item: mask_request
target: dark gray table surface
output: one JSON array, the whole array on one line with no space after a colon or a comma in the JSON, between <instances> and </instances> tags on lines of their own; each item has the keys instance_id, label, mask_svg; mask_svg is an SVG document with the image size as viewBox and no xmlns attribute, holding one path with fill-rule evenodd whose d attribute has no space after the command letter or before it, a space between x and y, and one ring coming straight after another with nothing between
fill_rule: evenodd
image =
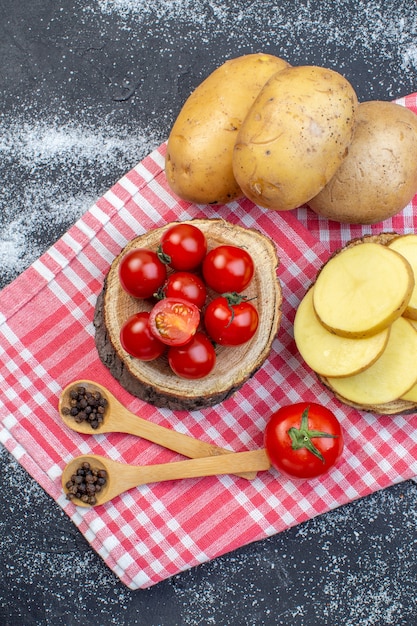
<instances>
[{"instance_id":1,"label":"dark gray table surface","mask_svg":"<svg viewBox=\"0 0 417 626\"><path fill-rule=\"evenodd\" d=\"M103 192L168 136L169 130L186 97L200 81L227 58L262 50L285 58L292 64L317 64L338 70L350 80L360 99L392 99L417 90L417 3L413 0L321 1L177 0L0 0L0 288L8 284L75 222ZM417 539L417 491L413 481L405 482L317 518L264 541L258 542L167 580L147 590L129 591L108 569L61 510L4 449L0 447L0 626L83 626L259 625L416 625Z\"/></svg>"}]
</instances>

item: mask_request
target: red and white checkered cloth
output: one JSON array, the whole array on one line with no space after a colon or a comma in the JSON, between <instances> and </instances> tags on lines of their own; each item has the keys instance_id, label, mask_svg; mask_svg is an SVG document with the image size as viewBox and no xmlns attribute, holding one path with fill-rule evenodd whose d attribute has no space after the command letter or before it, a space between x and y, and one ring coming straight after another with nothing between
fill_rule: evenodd
<instances>
[{"instance_id":1,"label":"red and white checkered cloth","mask_svg":"<svg viewBox=\"0 0 417 626\"><path fill-rule=\"evenodd\" d=\"M323 219L303 208L285 214L261 209L245 199L223 207L197 206L176 199L168 187L163 170L165 145L161 146L114 185L59 241L0 294L0 441L64 510L109 567L130 589L145 588L182 571L246 544L274 534L338 506L417 475L417 415L390 417L358 412L340 404L317 381L315 376L302 362L294 345L292 325L296 307L319 267L334 250L353 237L383 230L415 233L417 222L417 198L399 215L381 224L365 227L342 225ZM252 380L246 383L233 397L216 407L189 413L157 409L131 396L116 382L98 358L94 341L93 315L95 303L112 260L132 237L171 221L198 217L218 217L263 231L275 241L281 261L279 272L284 297L282 324L268 360ZM264 426L270 413L279 406L303 400L316 400L334 410L345 431L346 447L342 461L325 477L298 484L272 471L259 473L253 482L231 476L165 482L136 488L99 508L83 509L67 501L61 490L61 475L64 465L76 455L92 452L133 464L159 463L183 457L131 435L78 435L61 424L57 409L59 392L68 382L85 377L107 385L126 406L146 419L236 451L262 447ZM417 93L397 101L417 112Z\"/></svg>"}]
</instances>

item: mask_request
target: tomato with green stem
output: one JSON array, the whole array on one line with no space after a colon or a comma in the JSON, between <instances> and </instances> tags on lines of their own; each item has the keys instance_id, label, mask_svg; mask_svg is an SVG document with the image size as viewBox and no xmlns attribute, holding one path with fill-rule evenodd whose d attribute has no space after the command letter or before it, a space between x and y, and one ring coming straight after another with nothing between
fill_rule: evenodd
<instances>
[{"instance_id":1,"label":"tomato with green stem","mask_svg":"<svg viewBox=\"0 0 417 626\"><path fill-rule=\"evenodd\" d=\"M272 414L267 424L264 435L265 448L273 466L284 474L297 478L307 479L322 475L335 465L341 456L344 448L344 439L341 425L335 415L326 407L314 402L302 402L282 407Z\"/></svg>"},{"instance_id":2,"label":"tomato with green stem","mask_svg":"<svg viewBox=\"0 0 417 626\"><path fill-rule=\"evenodd\" d=\"M167 274L167 268L160 260L154 251L144 248L138 248L131 250L124 254L120 262L118 272L121 285L124 290L135 298L149 298L164 284Z\"/></svg>"},{"instance_id":3,"label":"tomato with green stem","mask_svg":"<svg viewBox=\"0 0 417 626\"><path fill-rule=\"evenodd\" d=\"M257 310L247 298L236 293L226 293L214 299L206 306L204 317L204 323L207 333L215 343L224 346L235 346L243 344L249 341L254 335L258 327L259 321L259 316Z\"/></svg>"},{"instance_id":4,"label":"tomato with green stem","mask_svg":"<svg viewBox=\"0 0 417 626\"><path fill-rule=\"evenodd\" d=\"M169 265L175 270L184 271L194 270L200 266L206 254L207 248L207 243L205 235L199 228L192 224L179 222L168 228L162 235L158 252L159 257L162 262Z\"/></svg>"}]
</instances>

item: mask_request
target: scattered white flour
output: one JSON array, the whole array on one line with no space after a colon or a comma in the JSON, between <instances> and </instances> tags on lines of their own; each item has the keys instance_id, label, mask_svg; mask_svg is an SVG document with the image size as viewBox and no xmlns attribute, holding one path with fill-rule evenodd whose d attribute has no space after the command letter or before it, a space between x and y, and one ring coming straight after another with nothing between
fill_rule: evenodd
<instances>
[{"instance_id":1,"label":"scattered white flour","mask_svg":"<svg viewBox=\"0 0 417 626\"><path fill-rule=\"evenodd\" d=\"M157 145L157 140L151 130L133 133L127 128L115 127L104 123L75 122L58 125L56 119L27 119L23 116L9 118L2 116L0 120L0 155L2 186L0 221L0 285L4 285L27 267L43 252L42 234L49 231L51 240L57 239L89 208L102 193Z\"/></svg>"},{"instance_id":2,"label":"scattered white flour","mask_svg":"<svg viewBox=\"0 0 417 626\"><path fill-rule=\"evenodd\" d=\"M172 580L173 585L183 607L184 624L191 626L220 623L224 626L235 626L235 615L244 616L243 606L251 607L246 619L242 616L238 626L312 626L318 624L340 626L343 615L343 626L410 626L414 623L417 604L413 588L414 569L400 547L397 553L396 544L409 542L406 552L415 550L417 545L414 529L417 521L417 492L399 485L362 500L354 506L344 507L315 518L280 535L237 551ZM398 535L404 533L400 541Z\"/></svg>"},{"instance_id":3,"label":"scattered white flour","mask_svg":"<svg viewBox=\"0 0 417 626\"><path fill-rule=\"evenodd\" d=\"M84 96L80 96L80 110L74 123L74 115L51 114L49 110L32 113L25 102L17 103L15 116L0 115L0 179L3 183L0 198L0 288L12 280L42 253L42 233L50 232L49 240L53 243L112 184L164 139L173 118L172 109L178 110L184 99L200 78L193 74L193 54L199 54L205 63L202 74L220 63L217 43L230 49L231 56L259 50L271 51L295 63L317 63L317 49L321 50L320 64L337 69L356 82L355 68L359 62L367 76L361 78L370 99L379 87L387 98L402 95L394 92L383 68L387 65L400 67L403 78L417 86L417 8L414 0L402 2L371 0L365 3L338 2L343 23L334 17L334 3L329 0L318 2L296 0L289 11L288 7L277 2L267 19L263 2L244 1L235 3L219 0L96 0L79 6L80 32L102 32L102 40L97 37L75 40L59 29L55 31L62 7L48 25L62 66L68 64L69 80L76 81L70 70L71 55L81 55L94 71L102 76L104 87L124 96L126 87L139 84L137 98L132 98L129 121L125 126L120 108L118 121L101 116ZM109 16L116 22L123 48L123 33L134 51L129 58L119 58L111 64L106 55L106 29ZM161 64L156 63L150 74L141 78L141 66L136 62L141 46L160 52ZM152 72L159 72L155 80L163 102L155 113L151 108L153 85ZM39 75L35 98L48 91L47 76ZM135 107L144 127L132 129ZM160 88L166 82L166 93ZM79 88L89 89L83 82ZM17 182L25 179L24 187Z\"/></svg>"},{"instance_id":4,"label":"scattered white flour","mask_svg":"<svg viewBox=\"0 0 417 626\"><path fill-rule=\"evenodd\" d=\"M344 0L338 2L338 14L336 18L333 0L312 1L294 0L289 17L288 6L277 3L272 12L268 6L268 20L263 2L244 1L235 3L219 0L152 0L98 0L85 7L84 11L96 13L97 9L106 15L118 15L123 22L126 29L135 29L138 23L147 22L151 18L157 21L172 20L178 23L206 28L208 24L218 24L218 30L231 40L236 50L236 44L258 49L267 48L272 44L282 49L283 56L302 58L307 62L312 51L316 53L318 40L322 42L323 63L335 61L336 47L350 49L353 55L359 51L381 55L390 63L392 55L392 45L396 49L404 72L415 72L417 67L417 29L416 8L414 0L406 2L387 2L383 0L371 0L354 3ZM250 41L246 36L250 32ZM369 28L371 22L374 28Z\"/></svg>"},{"instance_id":5,"label":"scattered white flour","mask_svg":"<svg viewBox=\"0 0 417 626\"><path fill-rule=\"evenodd\" d=\"M226 20L234 10L233 6L228 2L215 1L207 2L203 0L152 0L150 3L142 0L98 0L98 7L104 14L119 14L122 18L127 19L133 17L142 19L147 16L152 15L160 19L182 19L193 23L204 24L206 19L207 11L213 15L219 20ZM97 8L95 5L92 9L96 12Z\"/></svg>"},{"instance_id":6,"label":"scattered white flour","mask_svg":"<svg viewBox=\"0 0 417 626\"><path fill-rule=\"evenodd\" d=\"M45 613L32 623L38 626L56 626L58 605L62 624L114 626L237 626L236 615L240 626L313 626L317 624L341 626L340 615L344 626L412 626L417 609L415 590L415 566L408 555L417 549L415 530L417 522L417 491L406 483L372 495L351 506L342 507L278 535L243 548L183 573L146 590L130 591L107 568L62 511L50 505L45 493L4 449L0 447L0 464L3 489L0 493L0 505L4 513L0 520L3 559L0 563L0 589L8 589L4 615L16 614L21 606L24 615L28 615L31 601L35 609L41 605ZM11 523L18 515L33 520L22 527ZM45 587L41 604L31 588L42 594L42 583ZM177 624L171 619L179 610L182 620ZM26 626L19 620L5 623ZM47 604L50 594L54 598L52 607ZM0 624L3 611L0 604Z\"/></svg>"}]
</instances>

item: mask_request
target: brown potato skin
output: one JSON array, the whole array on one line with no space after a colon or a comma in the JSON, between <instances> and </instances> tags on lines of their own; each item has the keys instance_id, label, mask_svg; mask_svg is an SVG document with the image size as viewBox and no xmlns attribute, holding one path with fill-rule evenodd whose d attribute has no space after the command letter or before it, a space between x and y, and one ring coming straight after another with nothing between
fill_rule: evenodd
<instances>
[{"instance_id":1,"label":"brown potato skin","mask_svg":"<svg viewBox=\"0 0 417 626\"><path fill-rule=\"evenodd\" d=\"M368 101L359 104L357 109L354 136L346 157L333 177L319 194L309 201L308 205L317 214L332 220L344 223L361 224L374 224L389 218L400 212L412 199L417 192L417 115L410 110L396 103L384 101Z\"/></svg>"},{"instance_id":2,"label":"brown potato skin","mask_svg":"<svg viewBox=\"0 0 417 626\"><path fill-rule=\"evenodd\" d=\"M291 210L306 203L320 191L332 177L342 162L353 136L355 110L357 106L357 99L354 89L342 75L333 70L317 66L294 66L285 69L271 77L262 89L245 119L238 134L233 155L233 172L245 196L260 206L273 210L284 211Z\"/></svg>"},{"instance_id":3,"label":"brown potato skin","mask_svg":"<svg viewBox=\"0 0 417 626\"><path fill-rule=\"evenodd\" d=\"M255 53L228 60L205 79L186 100L172 128L168 139L165 166L167 180L172 190L183 200L200 204L223 204L243 195L234 177L232 166L233 149L238 131L248 111L259 92L271 75L285 68L289 65L285 60L269 54Z\"/></svg>"}]
</instances>

